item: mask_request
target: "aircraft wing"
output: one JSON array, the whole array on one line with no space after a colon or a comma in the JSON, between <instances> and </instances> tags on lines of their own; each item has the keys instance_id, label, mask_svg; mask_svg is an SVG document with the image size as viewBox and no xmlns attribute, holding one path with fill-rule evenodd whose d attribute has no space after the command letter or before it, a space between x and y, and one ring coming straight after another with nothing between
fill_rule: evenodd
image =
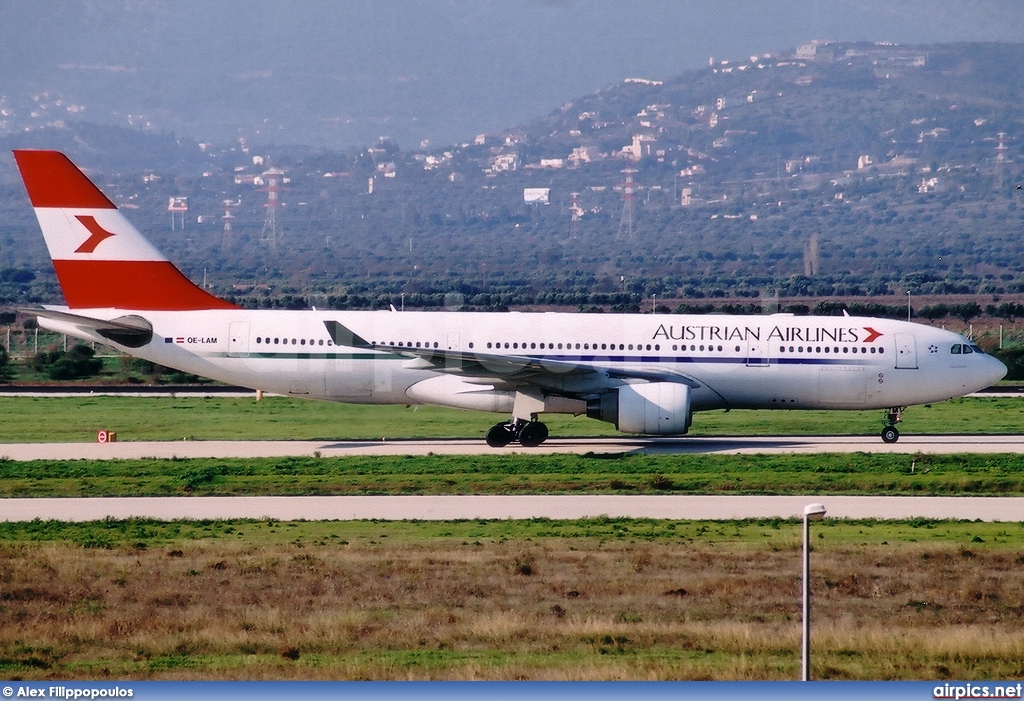
<instances>
[{"instance_id":1,"label":"aircraft wing","mask_svg":"<svg viewBox=\"0 0 1024 701\"><path fill-rule=\"evenodd\" d=\"M434 348L420 348L368 342L337 321L324 321L336 345L385 351L422 360L439 372L455 373L466 376L490 379L511 384L530 384L548 388L564 386L568 380L586 384L588 379L601 385L601 380L618 380L635 379L653 382L673 382L687 385L695 389L701 386L697 380L682 373L665 370L654 371L638 367L494 353L483 353L471 350L453 350Z\"/></svg>"}]
</instances>

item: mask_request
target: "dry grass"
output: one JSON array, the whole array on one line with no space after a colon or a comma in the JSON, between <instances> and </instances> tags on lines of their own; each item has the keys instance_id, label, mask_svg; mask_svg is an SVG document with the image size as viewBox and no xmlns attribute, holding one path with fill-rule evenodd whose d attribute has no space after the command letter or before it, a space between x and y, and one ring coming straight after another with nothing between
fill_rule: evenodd
<instances>
[{"instance_id":1,"label":"dry grass","mask_svg":"<svg viewBox=\"0 0 1024 701\"><path fill-rule=\"evenodd\" d=\"M199 541L156 550L107 550L48 544L9 545L0 548L0 674L21 678L318 679L793 679L799 674L799 554L796 548L676 542L641 544L553 538L480 543L433 539L410 543L308 546ZM824 547L814 555L814 675L820 678L1015 678L1024 674L1024 585L1015 552L988 548L972 552L950 544L911 545L897 549L884 545Z\"/></svg>"}]
</instances>

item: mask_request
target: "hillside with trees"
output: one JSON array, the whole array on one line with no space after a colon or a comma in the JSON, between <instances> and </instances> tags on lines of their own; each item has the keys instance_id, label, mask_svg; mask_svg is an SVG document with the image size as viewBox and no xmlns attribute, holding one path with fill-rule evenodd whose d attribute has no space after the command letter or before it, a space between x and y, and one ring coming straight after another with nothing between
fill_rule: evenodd
<instances>
[{"instance_id":1,"label":"hillside with trees","mask_svg":"<svg viewBox=\"0 0 1024 701\"><path fill-rule=\"evenodd\" d=\"M1024 294L1022 171L1024 80L1024 46L993 44L917 46L822 42L784 51L722 60L663 82L636 78L573 100L546 117L462 144L416 151L386 139L350 152L243 142L223 144L69 121L7 133L0 146L62 148L91 173L133 221L193 279L251 306L378 308L387 306L503 308L522 304L592 309L631 309L653 297L698 307L713 298L715 311L759 307L765 295L796 298L844 297L893 297L892 308L917 295L982 295L997 310L1002 296ZM49 261L10 157L0 160L0 305L60 301ZM267 168L284 170L274 244L266 230ZM170 197L188 197L186 225L171 227ZM547 190L547 202L525 202L525 189ZM231 203L232 231L224 232L225 202Z\"/></svg>"}]
</instances>

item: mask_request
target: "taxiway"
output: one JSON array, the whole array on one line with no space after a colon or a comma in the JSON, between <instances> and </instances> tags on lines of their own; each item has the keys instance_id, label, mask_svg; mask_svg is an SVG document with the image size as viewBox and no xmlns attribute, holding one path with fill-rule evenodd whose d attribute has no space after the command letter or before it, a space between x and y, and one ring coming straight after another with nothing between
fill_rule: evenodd
<instances>
[{"instance_id":1,"label":"taxiway","mask_svg":"<svg viewBox=\"0 0 1024 701\"><path fill-rule=\"evenodd\" d=\"M85 443L38 443L0 444L0 458L19 461L32 460L175 458L246 458L320 455L326 457L411 455L473 455L519 453L525 455L566 453L722 454L892 453L899 454L1004 453L1024 454L1024 435L905 435L896 444L885 444L876 436L772 436L653 438L553 438L536 448L509 447L496 449L486 445L482 439L380 440L345 441L196 441Z\"/></svg>"}]
</instances>

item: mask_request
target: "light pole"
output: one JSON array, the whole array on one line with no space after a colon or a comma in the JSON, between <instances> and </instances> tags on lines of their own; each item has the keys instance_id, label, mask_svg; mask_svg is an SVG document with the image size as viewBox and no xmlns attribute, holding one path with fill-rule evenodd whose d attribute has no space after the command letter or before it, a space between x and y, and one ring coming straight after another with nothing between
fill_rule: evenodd
<instances>
[{"instance_id":1,"label":"light pole","mask_svg":"<svg viewBox=\"0 0 1024 701\"><path fill-rule=\"evenodd\" d=\"M809 681L810 677L810 548L809 525L811 520L821 520L827 511L821 503L812 503L805 506L803 513L803 571L802 580L803 586L802 619L802 681Z\"/></svg>"}]
</instances>

